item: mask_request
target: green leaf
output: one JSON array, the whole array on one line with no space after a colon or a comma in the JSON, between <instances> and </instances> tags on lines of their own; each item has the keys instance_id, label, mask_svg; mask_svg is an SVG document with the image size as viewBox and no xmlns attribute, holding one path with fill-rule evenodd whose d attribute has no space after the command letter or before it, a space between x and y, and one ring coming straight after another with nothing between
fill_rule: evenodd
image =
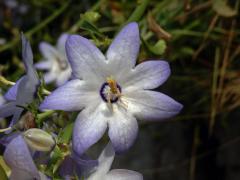
<instances>
[{"instance_id":1,"label":"green leaf","mask_svg":"<svg viewBox=\"0 0 240 180\"><path fill-rule=\"evenodd\" d=\"M213 10L215 10L220 16L229 17L235 16L237 13L237 11L233 9L229 6L227 5L226 1L222 0L214 0L213 3Z\"/></svg>"},{"instance_id":2,"label":"green leaf","mask_svg":"<svg viewBox=\"0 0 240 180\"><path fill-rule=\"evenodd\" d=\"M54 148L52 156L48 164L48 167L45 169L47 169L46 174L48 174L50 176L54 176L55 173L59 167L61 163L59 162L62 162L64 159L64 154L63 154L58 146L54 146L56 147Z\"/></svg>"},{"instance_id":3,"label":"green leaf","mask_svg":"<svg viewBox=\"0 0 240 180\"><path fill-rule=\"evenodd\" d=\"M167 47L166 42L165 40L160 40L154 45L150 45L147 41L143 40L143 42L147 48L150 52L156 55L161 55L165 53L166 47Z\"/></svg>"},{"instance_id":4,"label":"green leaf","mask_svg":"<svg viewBox=\"0 0 240 180\"><path fill-rule=\"evenodd\" d=\"M96 35L102 38L104 38L104 36L99 30L96 26L87 20L85 19L80 27L80 28Z\"/></svg>"},{"instance_id":5,"label":"green leaf","mask_svg":"<svg viewBox=\"0 0 240 180\"><path fill-rule=\"evenodd\" d=\"M59 137L58 138L60 142L60 143L64 143L68 144L71 139L72 136L73 126L75 124L71 123L69 124L59 133Z\"/></svg>"}]
</instances>

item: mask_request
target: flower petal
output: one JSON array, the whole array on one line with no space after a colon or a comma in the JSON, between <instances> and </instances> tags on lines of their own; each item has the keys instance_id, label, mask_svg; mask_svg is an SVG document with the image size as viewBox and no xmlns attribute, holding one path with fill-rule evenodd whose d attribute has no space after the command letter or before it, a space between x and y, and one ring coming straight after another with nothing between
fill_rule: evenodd
<instances>
[{"instance_id":1,"label":"flower petal","mask_svg":"<svg viewBox=\"0 0 240 180\"><path fill-rule=\"evenodd\" d=\"M39 46L39 49L41 53L45 59L54 60L56 56L57 57L58 56L58 52L55 47L54 47L50 44L46 42L41 42Z\"/></svg>"},{"instance_id":2,"label":"flower petal","mask_svg":"<svg viewBox=\"0 0 240 180\"><path fill-rule=\"evenodd\" d=\"M131 92L122 97L122 100L127 103L128 109L129 112L133 113L133 115L142 120L160 120L172 117L180 112L183 106L168 96L161 93L147 90L138 90L140 91Z\"/></svg>"},{"instance_id":3,"label":"flower petal","mask_svg":"<svg viewBox=\"0 0 240 180\"><path fill-rule=\"evenodd\" d=\"M61 164L59 168L59 172L60 176L66 179L74 174L75 163L74 159L69 156L66 156Z\"/></svg>"},{"instance_id":4,"label":"flower petal","mask_svg":"<svg viewBox=\"0 0 240 180\"><path fill-rule=\"evenodd\" d=\"M69 35L70 34L63 33L59 38L57 42L57 48L63 55L67 54L64 52L66 52L65 47L66 42Z\"/></svg>"},{"instance_id":5,"label":"flower petal","mask_svg":"<svg viewBox=\"0 0 240 180\"><path fill-rule=\"evenodd\" d=\"M66 70L61 72L57 78L56 81L56 83L58 87L62 85L66 82L67 82L67 81L71 76L71 69L69 68L67 69Z\"/></svg>"},{"instance_id":6,"label":"flower petal","mask_svg":"<svg viewBox=\"0 0 240 180\"><path fill-rule=\"evenodd\" d=\"M16 100L16 104L22 106L26 106L33 101L34 98L39 84L40 82L36 73L35 69L32 68L31 70L32 72L26 75L20 82L18 87Z\"/></svg>"},{"instance_id":7,"label":"flower petal","mask_svg":"<svg viewBox=\"0 0 240 180\"><path fill-rule=\"evenodd\" d=\"M12 140L8 145L4 153L4 159L7 164L12 170L12 176L16 177L16 173L18 176L17 180L18 179L33 179L35 178L40 179L38 171L33 161L29 150L24 140L20 134L19 136Z\"/></svg>"},{"instance_id":8,"label":"flower petal","mask_svg":"<svg viewBox=\"0 0 240 180\"><path fill-rule=\"evenodd\" d=\"M22 58L26 68L27 74L28 72L28 70L32 68L33 64L33 55L31 47L29 42L23 33L21 34L22 44Z\"/></svg>"},{"instance_id":9,"label":"flower petal","mask_svg":"<svg viewBox=\"0 0 240 180\"><path fill-rule=\"evenodd\" d=\"M129 149L131 147L135 140L137 136L138 132L138 124L135 118L130 114L125 111L125 109L121 109L121 107L119 108L114 110L113 116L111 118L108 122L109 124L109 129L108 133L111 141L116 152L118 153L122 153Z\"/></svg>"},{"instance_id":10,"label":"flower petal","mask_svg":"<svg viewBox=\"0 0 240 180\"><path fill-rule=\"evenodd\" d=\"M33 65L33 56L30 44L29 42L23 34L22 35L22 56L26 70L27 74L25 75L19 83L17 92L16 101L17 105L25 106L33 101L35 93L36 93L37 87L39 85L40 81L39 81L37 73Z\"/></svg>"},{"instance_id":11,"label":"flower petal","mask_svg":"<svg viewBox=\"0 0 240 180\"><path fill-rule=\"evenodd\" d=\"M23 34L22 35L22 58L26 69L26 73L27 75L22 78L24 79L20 81L19 86L19 90L17 91L22 91L22 92L26 91L27 94L33 91L34 91L34 94L36 90L36 86L40 83L38 77L38 76L33 64L33 55L31 47L29 42ZM21 92L18 94L21 94L21 97L25 98ZM29 95L32 96L32 95L33 94ZM23 82L24 81L26 82ZM23 87L24 86L26 87Z\"/></svg>"},{"instance_id":12,"label":"flower petal","mask_svg":"<svg viewBox=\"0 0 240 180\"><path fill-rule=\"evenodd\" d=\"M138 172L124 169L113 169L115 170L111 170L107 175L104 180L143 180L143 176L139 173Z\"/></svg>"},{"instance_id":13,"label":"flower petal","mask_svg":"<svg viewBox=\"0 0 240 180\"><path fill-rule=\"evenodd\" d=\"M72 111L76 111L80 110L86 106L90 102L96 101L99 98L97 93L92 91L90 86L88 86L85 82L78 79L76 79L68 82L54 91L48 96L45 99L40 106L40 109L48 109L59 110Z\"/></svg>"},{"instance_id":14,"label":"flower petal","mask_svg":"<svg viewBox=\"0 0 240 180\"><path fill-rule=\"evenodd\" d=\"M46 84L48 84L56 80L57 76L58 75L52 72L47 72L49 73L44 74L44 80Z\"/></svg>"},{"instance_id":15,"label":"flower petal","mask_svg":"<svg viewBox=\"0 0 240 180\"><path fill-rule=\"evenodd\" d=\"M0 118L2 118L10 116L13 114L14 114L14 112L16 108L16 103L14 102L9 102L0 106Z\"/></svg>"},{"instance_id":16,"label":"flower petal","mask_svg":"<svg viewBox=\"0 0 240 180\"><path fill-rule=\"evenodd\" d=\"M129 77L126 76L125 79L125 83L121 85L124 87L127 87L127 89L133 89L131 90L140 89L152 89L157 87L164 83L166 81L170 74L170 70L169 65L166 61L146 61L136 66L136 68L132 70L132 71L129 75Z\"/></svg>"},{"instance_id":17,"label":"flower petal","mask_svg":"<svg viewBox=\"0 0 240 180\"><path fill-rule=\"evenodd\" d=\"M10 169L12 170L11 174L9 178L9 180L34 180L32 179L37 180L44 180L46 179L41 179L40 174L38 178L36 173L36 176L33 176L29 174L30 173L24 170L20 170L15 168L14 169Z\"/></svg>"},{"instance_id":18,"label":"flower petal","mask_svg":"<svg viewBox=\"0 0 240 180\"><path fill-rule=\"evenodd\" d=\"M86 154L84 154L81 156L80 156L75 152L73 150L72 155L72 159L73 157L75 164L76 162L76 166L75 170L78 177L80 180L83 177L88 177L90 173L91 175L92 173L95 169L98 164L98 161L97 160L93 160L89 158Z\"/></svg>"},{"instance_id":19,"label":"flower petal","mask_svg":"<svg viewBox=\"0 0 240 180\"><path fill-rule=\"evenodd\" d=\"M15 85L10 88L4 96L6 100L11 101L15 101L16 100L18 87L20 83L20 82L24 77L24 76L18 80Z\"/></svg>"},{"instance_id":20,"label":"flower petal","mask_svg":"<svg viewBox=\"0 0 240 180\"><path fill-rule=\"evenodd\" d=\"M100 155L98 159L99 164L96 172L102 174L107 174L107 173L110 169L115 156L115 152L111 142L109 142Z\"/></svg>"},{"instance_id":21,"label":"flower petal","mask_svg":"<svg viewBox=\"0 0 240 180\"><path fill-rule=\"evenodd\" d=\"M104 67L106 62L104 56L96 46L87 39L83 37L76 35L70 35L66 43L66 50L67 56L72 68L74 78L79 78L85 80L94 81L98 83L99 79L101 84L106 78Z\"/></svg>"},{"instance_id":22,"label":"flower petal","mask_svg":"<svg viewBox=\"0 0 240 180\"><path fill-rule=\"evenodd\" d=\"M46 70L50 69L52 65L52 61L44 60L42 61L41 61L35 64L34 66L38 69L42 70Z\"/></svg>"},{"instance_id":23,"label":"flower petal","mask_svg":"<svg viewBox=\"0 0 240 180\"><path fill-rule=\"evenodd\" d=\"M136 63L136 60L138 55L140 44L140 42L138 24L134 22L132 22L125 26L119 33L115 38L109 48L106 55L110 65L111 65L113 70L116 71L116 70L120 71L126 69L128 70L134 67Z\"/></svg>"},{"instance_id":24,"label":"flower petal","mask_svg":"<svg viewBox=\"0 0 240 180\"><path fill-rule=\"evenodd\" d=\"M88 107L81 112L79 114L75 123L73 133L73 149L78 155L82 155L86 150L100 139L103 135L107 127L107 123L106 118L108 109L104 109L106 108L105 103L99 103L96 105L92 105Z\"/></svg>"},{"instance_id":25,"label":"flower petal","mask_svg":"<svg viewBox=\"0 0 240 180\"><path fill-rule=\"evenodd\" d=\"M9 126L11 127L12 125L16 124L18 120L19 120L22 113L24 109L21 107L17 107L14 109L14 113ZM9 134L11 131L8 131Z\"/></svg>"},{"instance_id":26,"label":"flower petal","mask_svg":"<svg viewBox=\"0 0 240 180\"><path fill-rule=\"evenodd\" d=\"M0 144L4 145L2 146L7 146L10 142L18 136L20 135L20 132L14 132L8 135L3 136L0 140Z\"/></svg>"}]
</instances>

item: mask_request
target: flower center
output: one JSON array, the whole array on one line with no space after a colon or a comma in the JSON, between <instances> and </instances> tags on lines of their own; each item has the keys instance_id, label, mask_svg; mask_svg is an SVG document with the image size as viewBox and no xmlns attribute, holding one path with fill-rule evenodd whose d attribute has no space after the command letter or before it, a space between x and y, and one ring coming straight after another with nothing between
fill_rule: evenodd
<instances>
[{"instance_id":1,"label":"flower center","mask_svg":"<svg viewBox=\"0 0 240 180\"><path fill-rule=\"evenodd\" d=\"M119 99L121 95L121 88L117 83L112 77L108 77L110 78L107 78L106 82L103 83L100 89L100 95L105 102L110 103L116 103Z\"/></svg>"},{"instance_id":2,"label":"flower center","mask_svg":"<svg viewBox=\"0 0 240 180\"><path fill-rule=\"evenodd\" d=\"M57 61L59 66L61 70L65 70L69 67L68 66L67 60L63 59L57 57Z\"/></svg>"}]
</instances>

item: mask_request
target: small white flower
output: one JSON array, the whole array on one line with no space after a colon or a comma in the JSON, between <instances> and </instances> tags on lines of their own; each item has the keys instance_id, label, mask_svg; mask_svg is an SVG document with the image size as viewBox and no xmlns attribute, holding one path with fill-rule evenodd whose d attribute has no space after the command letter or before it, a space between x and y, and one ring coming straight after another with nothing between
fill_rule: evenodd
<instances>
[{"instance_id":1,"label":"small white flower","mask_svg":"<svg viewBox=\"0 0 240 180\"><path fill-rule=\"evenodd\" d=\"M41 42L39 48L44 58L44 60L36 64L35 65L36 69L44 70L48 71L44 74L44 79L47 84L53 82L55 82L57 86L59 86L65 83L71 76L71 68L67 60L66 55L65 49L65 45L67 38L70 35L66 34L62 34L58 40L56 47L54 47L48 43L46 42Z\"/></svg>"}]
</instances>

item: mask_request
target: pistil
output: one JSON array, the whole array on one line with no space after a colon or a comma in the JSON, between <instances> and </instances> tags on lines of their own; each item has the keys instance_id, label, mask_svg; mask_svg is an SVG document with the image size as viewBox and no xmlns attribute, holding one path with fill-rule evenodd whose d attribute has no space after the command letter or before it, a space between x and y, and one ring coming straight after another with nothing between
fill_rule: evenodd
<instances>
[{"instance_id":1,"label":"pistil","mask_svg":"<svg viewBox=\"0 0 240 180\"><path fill-rule=\"evenodd\" d=\"M107 78L105 84L104 82L100 90L100 94L103 100L109 104L111 104L117 102L121 96L121 88L113 78L113 76L112 78L111 76Z\"/></svg>"}]
</instances>

